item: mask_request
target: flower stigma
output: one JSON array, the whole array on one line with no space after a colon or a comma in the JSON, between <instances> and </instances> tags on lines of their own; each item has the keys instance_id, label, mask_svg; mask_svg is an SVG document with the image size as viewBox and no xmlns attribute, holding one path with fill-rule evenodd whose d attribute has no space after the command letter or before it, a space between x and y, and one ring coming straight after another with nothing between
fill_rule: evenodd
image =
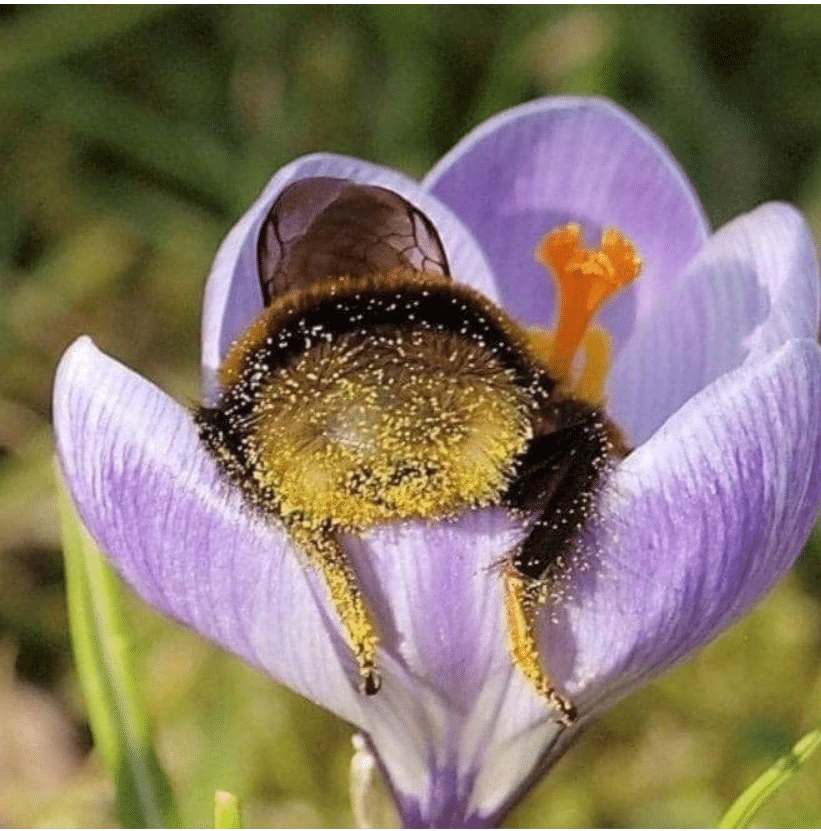
<instances>
[{"instance_id":1,"label":"flower stigma","mask_svg":"<svg viewBox=\"0 0 821 831\"><path fill-rule=\"evenodd\" d=\"M536 259L553 274L557 286L559 311L556 328L552 332L533 326L528 331L531 347L545 362L552 375L577 396L594 404L604 403L604 384L610 365L611 344L609 335L602 327L590 325L603 303L635 279L641 271L642 261L634 244L617 229L607 228L602 232L599 249L592 251L581 243L581 226L571 223L546 233L535 251ZM576 354L581 351L585 354L585 364L574 377L573 365Z\"/></svg>"}]
</instances>

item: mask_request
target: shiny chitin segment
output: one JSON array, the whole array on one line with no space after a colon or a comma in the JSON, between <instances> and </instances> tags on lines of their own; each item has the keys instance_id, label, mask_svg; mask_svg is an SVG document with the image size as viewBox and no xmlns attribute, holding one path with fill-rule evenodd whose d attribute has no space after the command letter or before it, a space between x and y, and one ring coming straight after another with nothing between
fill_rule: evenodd
<instances>
[{"instance_id":1,"label":"shiny chitin segment","mask_svg":"<svg viewBox=\"0 0 821 831\"><path fill-rule=\"evenodd\" d=\"M401 269L442 277L449 276L447 257L436 229L425 215L398 194L377 186L357 184L346 180L329 177L315 177L297 181L284 190L272 206L261 228L258 245L258 262L261 287L265 304L288 291L298 290L331 278L383 275Z\"/></svg>"}]
</instances>

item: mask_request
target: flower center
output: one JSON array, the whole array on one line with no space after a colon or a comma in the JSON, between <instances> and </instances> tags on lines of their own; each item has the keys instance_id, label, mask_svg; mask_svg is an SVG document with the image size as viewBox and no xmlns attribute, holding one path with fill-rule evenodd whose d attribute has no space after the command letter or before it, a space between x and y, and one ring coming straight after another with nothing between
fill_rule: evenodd
<instances>
[{"instance_id":1,"label":"flower center","mask_svg":"<svg viewBox=\"0 0 821 831\"><path fill-rule=\"evenodd\" d=\"M538 260L552 272L557 283L559 307L558 320L555 330L550 332L534 327L528 332L533 349L544 359L551 374L580 397L597 404L603 402L603 388L610 362L610 338L602 328L591 324L598 310L606 300L637 277L643 266L635 245L616 229L608 228L603 231L599 247L596 251L584 247L581 238L581 227L577 224L568 224L545 234L535 252ZM577 376L573 375L574 358L581 347L586 355L586 365Z\"/></svg>"}]
</instances>

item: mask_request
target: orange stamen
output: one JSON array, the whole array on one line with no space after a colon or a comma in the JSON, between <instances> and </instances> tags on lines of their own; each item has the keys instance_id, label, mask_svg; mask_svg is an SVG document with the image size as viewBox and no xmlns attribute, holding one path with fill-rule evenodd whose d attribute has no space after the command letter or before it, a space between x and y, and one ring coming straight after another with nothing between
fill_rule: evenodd
<instances>
[{"instance_id":1,"label":"orange stamen","mask_svg":"<svg viewBox=\"0 0 821 831\"><path fill-rule=\"evenodd\" d=\"M574 357L596 313L604 301L638 276L643 264L634 245L618 230L610 228L603 231L599 249L594 251L584 248L581 242L581 227L576 224L568 224L545 235L536 251L537 259L553 272L558 287L559 301L559 317L553 340L549 366L558 379L570 379Z\"/></svg>"}]
</instances>

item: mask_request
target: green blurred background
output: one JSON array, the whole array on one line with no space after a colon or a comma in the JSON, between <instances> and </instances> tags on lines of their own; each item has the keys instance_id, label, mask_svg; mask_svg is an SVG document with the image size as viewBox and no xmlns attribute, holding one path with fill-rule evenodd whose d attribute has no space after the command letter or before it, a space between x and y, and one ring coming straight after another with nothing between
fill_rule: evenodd
<instances>
[{"instance_id":1,"label":"green blurred background","mask_svg":"<svg viewBox=\"0 0 821 831\"><path fill-rule=\"evenodd\" d=\"M63 573L53 494L50 391L56 360L81 332L185 402L198 397L198 322L203 281L219 241L277 168L298 155L321 149L353 154L420 176L471 127L502 108L545 94L598 94L613 98L644 120L665 140L693 179L715 226L767 199L785 199L803 207L817 233L821 227L821 10L811 7L293 7L67 7L3 7L0 20L0 547L0 825L108 825L116 822L110 784L93 749L68 642ZM624 702L590 731L510 818L510 826L711 826L745 785L821 718L821 540L815 539L790 577L750 617L688 664ZM188 825L208 825L215 788L232 790L244 800L248 825L326 826L351 823L346 794L350 728L132 601L128 601L138 665L156 737ZM821 826L821 758L816 758L759 817L762 826Z\"/></svg>"}]
</instances>

